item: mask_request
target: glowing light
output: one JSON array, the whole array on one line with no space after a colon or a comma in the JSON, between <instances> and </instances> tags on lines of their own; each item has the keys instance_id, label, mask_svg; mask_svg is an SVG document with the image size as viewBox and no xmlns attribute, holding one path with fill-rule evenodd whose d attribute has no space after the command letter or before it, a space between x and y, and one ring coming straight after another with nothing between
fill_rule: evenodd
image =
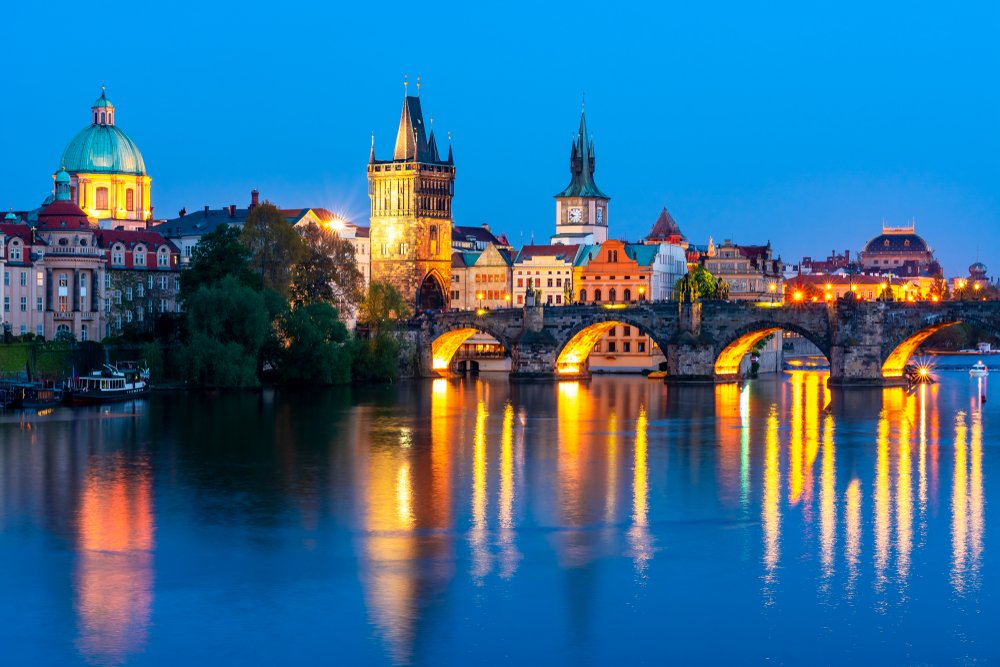
<instances>
[{"instance_id":1,"label":"glowing light","mask_svg":"<svg viewBox=\"0 0 1000 667\"><path fill-rule=\"evenodd\" d=\"M794 300L799 301L803 300L803 293L799 291L795 291L793 297L794 295Z\"/></svg>"},{"instance_id":2,"label":"glowing light","mask_svg":"<svg viewBox=\"0 0 1000 667\"><path fill-rule=\"evenodd\" d=\"M765 442L765 460L763 481L764 489L761 510L764 533L764 550L765 584L769 587L775 580L780 551L780 530L781 526L779 448L777 406L772 404L768 415Z\"/></svg>"},{"instance_id":3,"label":"glowing light","mask_svg":"<svg viewBox=\"0 0 1000 667\"><path fill-rule=\"evenodd\" d=\"M625 304L602 304L602 308L606 310L620 310L625 308L628 306Z\"/></svg>"},{"instance_id":4,"label":"glowing light","mask_svg":"<svg viewBox=\"0 0 1000 667\"><path fill-rule=\"evenodd\" d=\"M485 315L488 311L487 309L483 308L478 308L476 311L477 316L481 316Z\"/></svg>"},{"instance_id":5,"label":"glowing light","mask_svg":"<svg viewBox=\"0 0 1000 667\"><path fill-rule=\"evenodd\" d=\"M974 283L973 288L973 289L977 291L981 289L981 287L979 283Z\"/></svg>"},{"instance_id":6,"label":"glowing light","mask_svg":"<svg viewBox=\"0 0 1000 667\"><path fill-rule=\"evenodd\" d=\"M933 325L919 331L900 343L888 356L882 367L882 377L887 378L901 378L904 374L905 367L911 356L921 343L937 331L956 323L945 323Z\"/></svg>"},{"instance_id":7,"label":"glowing light","mask_svg":"<svg viewBox=\"0 0 1000 667\"><path fill-rule=\"evenodd\" d=\"M342 231L345 226L345 220L339 217L334 217L325 223L325 226L331 231L335 233Z\"/></svg>"},{"instance_id":8,"label":"glowing light","mask_svg":"<svg viewBox=\"0 0 1000 667\"><path fill-rule=\"evenodd\" d=\"M632 516L633 524L629 530L628 535L635 567L639 574L643 574L647 563L652 557L653 552L650 537L648 533L648 483L647 460L647 430L648 426L646 413L644 405L640 405L639 414L636 425L636 433L633 468L633 512Z\"/></svg>"},{"instance_id":9,"label":"glowing light","mask_svg":"<svg viewBox=\"0 0 1000 667\"><path fill-rule=\"evenodd\" d=\"M735 375L739 373L740 365L745 356L757 343L768 335L782 330L778 328L770 328L749 333L744 335L732 342L719 354L714 367L714 372L718 375Z\"/></svg>"},{"instance_id":10,"label":"glowing light","mask_svg":"<svg viewBox=\"0 0 1000 667\"><path fill-rule=\"evenodd\" d=\"M442 373L446 373L450 369L451 360L456 352L467 339L478 331L472 328L463 328L444 333L432 342L432 370Z\"/></svg>"},{"instance_id":11,"label":"glowing light","mask_svg":"<svg viewBox=\"0 0 1000 667\"><path fill-rule=\"evenodd\" d=\"M556 370L558 374L579 374L594 347L600 338L619 323L614 321L596 323L587 327L576 334L565 345L556 360Z\"/></svg>"},{"instance_id":12,"label":"glowing light","mask_svg":"<svg viewBox=\"0 0 1000 667\"><path fill-rule=\"evenodd\" d=\"M831 283L827 283L825 286L825 288L828 292L829 291L832 289L832 285Z\"/></svg>"},{"instance_id":13,"label":"glowing light","mask_svg":"<svg viewBox=\"0 0 1000 667\"><path fill-rule=\"evenodd\" d=\"M473 441L473 485L471 513L472 517L472 528L469 539L472 544L473 576L479 578L488 574L490 567L490 551L487 545L487 469L486 446L486 422L488 415L484 398L480 397L477 403L475 426Z\"/></svg>"},{"instance_id":14,"label":"glowing light","mask_svg":"<svg viewBox=\"0 0 1000 667\"><path fill-rule=\"evenodd\" d=\"M935 303L939 301L939 297L936 295L932 295L931 300L932 302L936 302Z\"/></svg>"},{"instance_id":15,"label":"glowing light","mask_svg":"<svg viewBox=\"0 0 1000 667\"><path fill-rule=\"evenodd\" d=\"M769 284L769 289L772 293L775 292L776 292L777 287L775 283L773 283L773 282Z\"/></svg>"}]
</instances>

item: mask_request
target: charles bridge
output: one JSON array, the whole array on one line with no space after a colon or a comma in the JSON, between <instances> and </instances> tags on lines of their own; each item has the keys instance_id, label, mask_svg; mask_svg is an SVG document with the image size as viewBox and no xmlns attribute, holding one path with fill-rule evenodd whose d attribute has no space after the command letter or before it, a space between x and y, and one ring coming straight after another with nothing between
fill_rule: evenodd
<instances>
[{"instance_id":1,"label":"charles bridge","mask_svg":"<svg viewBox=\"0 0 1000 667\"><path fill-rule=\"evenodd\" d=\"M617 324L633 326L649 336L666 356L666 382L734 382L740 380L740 362L756 343L771 334L789 330L811 341L830 360L830 386L902 384L905 364L921 342L938 330L963 321L1000 334L1000 302L965 302L918 303L841 300L828 303L793 304L719 301L555 306L536 305L488 311L455 311L422 315L414 321L422 373L429 376L449 374L453 355L470 336L480 331L496 339L511 355L511 379L568 379L588 376L588 356L599 338Z\"/></svg>"}]
</instances>

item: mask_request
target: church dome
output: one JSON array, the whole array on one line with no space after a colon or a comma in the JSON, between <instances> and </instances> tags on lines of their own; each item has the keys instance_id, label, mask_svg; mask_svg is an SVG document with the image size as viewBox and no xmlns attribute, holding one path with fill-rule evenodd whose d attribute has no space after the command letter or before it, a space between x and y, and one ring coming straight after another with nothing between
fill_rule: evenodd
<instances>
[{"instance_id":1,"label":"church dome","mask_svg":"<svg viewBox=\"0 0 1000 667\"><path fill-rule=\"evenodd\" d=\"M146 176L146 169L142 155L137 146L114 122L115 108L102 91L101 95L92 106L92 124L78 133L64 150L60 163L66 171L73 173L110 173Z\"/></svg>"},{"instance_id":2,"label":"church dome","mask_svg":"<svg viewBox=\"0 0 1000 667\"><path fill-rule=\"evenodd\" d=\"M863 249L865 253L922 253L929 252L929 248L925 240L914 232L906 233L883 233L870 240Z\"/></svg>"},{"instance_id":3,"label":"church dome","mask_svg":"<svg viewBox=\"0 0 1000 667\"><path fill-rule=\"evenodd\" d=\"M985 277L987 273L987 267L982 262L976 262L969 266L969 275L975 277Z\"/></svg>"}]
</instances>

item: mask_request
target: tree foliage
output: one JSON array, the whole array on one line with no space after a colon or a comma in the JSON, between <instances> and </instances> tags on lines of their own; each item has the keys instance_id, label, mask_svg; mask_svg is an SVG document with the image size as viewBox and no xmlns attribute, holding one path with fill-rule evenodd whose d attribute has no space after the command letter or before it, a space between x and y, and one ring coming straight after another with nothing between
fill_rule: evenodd
<instances>
[{"instance_id":1,"label":"tree foliage","mask_svg":"<svg viewBox=\"0 0 1000 667\"><path fill-rule=\"evenodd\" d=\"M322 385L345 383L350 380L352 349L347 345L348 333L346 327L339 319L336 309L326 303L312 303L289 311L280 318L279 328L281 343L278 367L278 378L286 384L299 384Z\"/></svg>"},{"instance_id":2,"label":"tree foliage","mask_svg":"<svg viewBox=\"0 0 1000 667\"><path fill-rule=\"evenodd\" d=\"M397 322L409 316L410 309L406 301L395 287L387 283L373 281L369 286L367 293L361 303L359 311L359 321L363 322L368 325L375 338L394 326Z\"/></svg>"},{"instance_id":3,"label":"tree foliage","mask_svg":"<svg viewBox=\"0 0 1000 667\"><path fill-rule=\"evenodd\" d=\"M335 306L339 312L352 312L363 296L364 286L364 277L357 264L353 244L334 233L312 223L302 228L303 256L291 271L290 299L293 306L321 302L329 303Z\"/></svg>"},{"instance_id":4,"label":"tree foliage","mask_svg":"<svg viewBox=\"0 0 1000 667\"><path fill-rule=\"evenodd\" d=\"M300 235L273 204L263 203L256 208L247 216L240 239L250 252L250 266L260 277L263 288L272 289L287 298L289 291L291 269L304 257L305 245Z\"/></svg>"},{"instance_id":5,"label":"tree foliage","mask_svg":"<svg viewBox=\"0 0 1000 667\"><path fill-rule=\"evenodd\" d=\"M251 255L249 249L240 242L241 233L238 228L228 225L223 225L203 236L193 250L189 267L181 273L180 297L183 302L200 288L213 285L227 276L231 276L241 285L255 289L260 287L260 279L251 269L249 263Z\"/></svg>"},{"instance_id":6,"label":"tree foliage","mask_svg":"<svg viewBox=\"0 0 1000 667\"><path fill-rule=\"evenodd\" d=\"M729 284L724 280L718 278L703 267L699 266L683 276L676 284L674 291L675 299L682 302L695 302L701 300L727 299L729 294Z\"/></svg>"},{"instance_id":7,"label":"tree foliage","mask_svg":"<svg viewBox=\"0 0 1000 667\"><path fill-rule=\"evenodd\" d=\"M201 287L188 298L186 311L189 340L185 350L186 374L191 380L204 385L247 386L256 384L259 353L271 330L264 297L260 292L241 284L235 276L227 276L214 285Z\"/></svg>"}]
</instances>

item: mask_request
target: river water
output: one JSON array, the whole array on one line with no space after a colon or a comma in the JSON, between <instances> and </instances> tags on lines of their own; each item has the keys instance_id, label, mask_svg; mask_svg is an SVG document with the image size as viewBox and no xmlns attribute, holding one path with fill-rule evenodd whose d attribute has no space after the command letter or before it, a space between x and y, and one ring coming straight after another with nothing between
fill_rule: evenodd
<instances>
[{"instance_id":1,"label":"river water","mask_svg":"<svg viewBox=\"0 0 1000 667\"><path fill-rule=\"evenodd\" d=\"M941 382L909 394L899 389L829 393L820 373L797 372L743 386L673 388L642 378L598 377L587 383L509 385L506 378L429 381L379 389L165 396L109 408L59 408L42 415L0 414L0 643L4 665L464 664L859 663L960 664L1000 661L997 555L991 549L988 506L1000 491L1000 400L982 403L982 383L958 372L941 372Z\"/></svg>"}]
</instances>

